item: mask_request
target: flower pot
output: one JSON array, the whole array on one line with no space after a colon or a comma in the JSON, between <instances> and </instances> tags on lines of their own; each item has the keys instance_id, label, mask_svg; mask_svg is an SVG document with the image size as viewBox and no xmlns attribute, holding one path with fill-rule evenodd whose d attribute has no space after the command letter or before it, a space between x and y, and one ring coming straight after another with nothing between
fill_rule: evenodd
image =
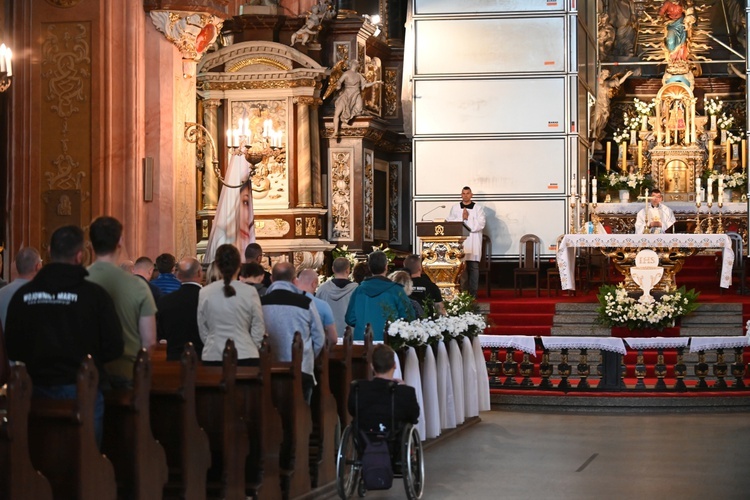
<instances>
[{"instance_id":1,"label":"flower pot","mask_svg":"<svg viewBox=\"0 0 750 500\"><path fill-rule=\"evenodd\" d=\"M710 118L710 130L714 131L715 129L716 131L717 119L716 115L711 115Z\"/></svg>"},{"instance_id":2,"label":"flower pot","mask_svg":"<svg viewBox=\"0 0 750 500\"><path fill-rule=\"evenodd\" d=\"M644 116L641 116L641 131L647 131L647 121L648 117L646 115L642 115Z\"/></svg>"},{"instance_id":3,"label":"flower pot","mask_svg":"<svg viewBox=\"0 0 750 500\"><path fill-rule=\"evenodd\" d=\"M620 203L629 203L630 201L630 194L629 190L625 189L618 191Z\"/></svg>"},{"instance_id":4,"label":"flower pot","mask_svg":"<svg viewBox=\"0 0 750 500\"><path fill-rule=\"evenodd\" d=\"M630 133L630 144L632 145L636 145L636 132L635 130L631 130Z\"/></svg>"},{"instance_id":5,"label":"flower pot","mask_svg":"<svg viewBox=\"0 0 750 500\"><path fill-rule=\"evenodd\" d=\"M724 188L723 193L723 201L724 203L728 203L733 201L734 193L733 189Z\"/></svg>"},{"instance_id":6,"label":"flower pot","mask_svg":"<svg viewBox=\"0 0 750 500\"><path fill-rule=\"evenodd\" d=\"M725 130L721 130L721 142L722 144L726 143L727 139L727 131Z\"/></svg>"}]
</instances>

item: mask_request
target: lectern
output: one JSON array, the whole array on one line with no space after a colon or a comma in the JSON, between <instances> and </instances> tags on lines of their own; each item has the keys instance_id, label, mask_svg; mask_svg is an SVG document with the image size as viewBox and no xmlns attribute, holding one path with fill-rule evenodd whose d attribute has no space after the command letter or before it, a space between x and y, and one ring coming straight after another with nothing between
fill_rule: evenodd
<instances>
[{"instance_id":1,"label":"lectern","mask_svg":"<svg viewBox=\"0 0 750 500\"><path fill-rule=\"evenodd\" d=\"M417 235L421 241L421 253L423 269L433 282L440 288L444 300L452 300L458 293L459 278L463 270L463 259L464 255L463 242L471 233L470 229L461 221L426 221L416 223Z\"/></svg>"}]
</instances>

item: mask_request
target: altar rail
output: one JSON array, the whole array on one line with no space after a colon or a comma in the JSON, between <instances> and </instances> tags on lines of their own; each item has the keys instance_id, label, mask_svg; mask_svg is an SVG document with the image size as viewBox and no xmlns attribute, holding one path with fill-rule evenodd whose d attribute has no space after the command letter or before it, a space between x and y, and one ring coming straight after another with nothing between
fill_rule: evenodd
<instances>
[{"instance_id":1,"label":"altar rail","mask_svg":"<svg viewBox=\"0 0 750 500\"><path fill-rule=\"evenodd\" d=\"M520 389L533 391L556 390L567 392L651 391L663 393L695 391L749 391L750 381L745 380L749 373L744 354L750 343L749 337L714 337L629 339L632 343L616 338L602 338L580 337L582 341L578 347L572 336L552 346L555 337L509 337L482 335L480 340L484 348L489 349L490 355L486 363L491 388ZM607 358L616 360L615 373L607 373ZM591 344L598 340L609 344L602 343L599 350ZM635 359L631 364L622 361ZM622 351L617 346L618 342L622 344Z\"/></svg>"}]
</instances>

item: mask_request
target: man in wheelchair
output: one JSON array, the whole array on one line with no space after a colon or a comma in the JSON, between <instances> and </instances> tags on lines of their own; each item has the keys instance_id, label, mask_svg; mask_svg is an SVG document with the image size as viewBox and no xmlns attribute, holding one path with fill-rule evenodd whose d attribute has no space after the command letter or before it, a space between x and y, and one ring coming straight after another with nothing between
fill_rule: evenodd
<instances>
[{"instance_id":1,"label":"man in wheelchair","mask_svg":"<svg viewBox=\"0 0 750 500\"><path fill-rule=\"evenodd\" d=\"M395 354L392 348L381 343L374 348L372 356L373 380L360 380L352 382L347 408L354 419L350 427L345 430L337 464L339 471L339 494L346 499L356 485L361 495L368 489L390 489L394 473L403 475L408 498L421 498L423 470L421 441L414 425L418 422L420 411L415 389L393 378L395 367ZM355 473L349 475L348 466L353 466ZM347 440L352 449L347 453ZM352 451L355 456L347 459Z\"/></svg>"}]
</instances>

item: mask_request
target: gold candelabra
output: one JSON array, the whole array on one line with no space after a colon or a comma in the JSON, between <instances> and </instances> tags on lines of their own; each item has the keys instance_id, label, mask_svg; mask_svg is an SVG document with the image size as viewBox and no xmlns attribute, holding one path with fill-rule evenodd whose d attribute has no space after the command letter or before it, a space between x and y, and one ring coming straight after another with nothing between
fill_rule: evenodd
<instances>
[{"instance_id":1,"label":"gold candelabra","mask_svg":"<svg viewBox=\"0 0 750 500\"><path fill-rule=\"evenodd\" d=\"M721 192L719 197L718 204L719 213L717 226L716 229L716 233L719 234L723 234L724 232L723 219L722 211L723 205L723 192Z\"/></svg>"},{"instance_id":2,"label":"gold candelabra","mask_svg":"<svg viewBox=\"0 0 750 500\"><path fill-rule=\"evenodd\" d=\"M0 92L4 92L11 86L12 66L12 51L4 44L0 44Z\"/></svg>"},{"instance_id":3,"label":"gold candelabra","mask_svg":"<svg viewBox=\"0 0 750 500\"><path fill-rule=\"evenodd\" d=\"M700 194L696 195L696 216L695 220L696 224L694 232L694 234L700 234L701 232L701 226L700 213L701 205Z\"/></svg>"},{"instance_id":4,"label":"gold candelabra","mask_svg":"<svg viewBox=\"0 0 750 500\"><path fill-rule=\"evenodd\" d=\"M713 234L713 218L711 214L712 207L713 203L710 197L709 196L709 200L707 200L707 206L708 208L706 220L707 223L706 234Z\"/></svg>"}]
</instances>

